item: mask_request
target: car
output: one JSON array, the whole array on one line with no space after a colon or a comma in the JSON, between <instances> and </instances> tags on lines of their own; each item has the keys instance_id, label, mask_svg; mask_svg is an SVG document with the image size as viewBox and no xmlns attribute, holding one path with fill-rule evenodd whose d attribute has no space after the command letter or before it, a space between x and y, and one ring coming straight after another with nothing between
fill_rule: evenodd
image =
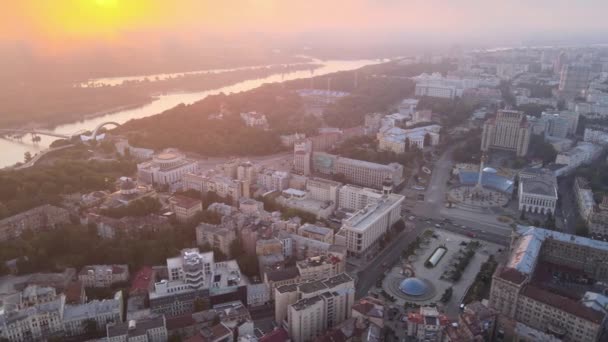
<instances>
[{"instance_id":1,"label":"car","mask_svg":"<svg viewBox=\"0 0 608 342\"><path fill-rule=\"evenodd\" d=\"M465 309L465 304L463 303L461 303L459 307L461 311Z\"/></svg>"},{"instance_id":2,"label":"car","mask_svg":"<svg viewBox=\"0 0 608 342\"><path fill-rule=\"evenodd\" d=\"M476 236L476 234L472 232L466 232L466 235L470 237L475 238Z\"/></svg>"},{"instance_id":3,"label":"car","mask_svg":"<svg viewBox=\"0 0 608 342\"><path fill-rule=\"evenodd\" d=\"M415 216L410 216L408 219L411 221L415 220Z\"/></svg>"},{"instance_id":4,"label":"car","mask_svg":"<svg viewBox=\"0 0 608 342\"><path fill-rule=\"evenodd\" d=\"M442 226L438 223L436 224L435 225L436 228L440 228Z\"/></svg>"}]
</instances>

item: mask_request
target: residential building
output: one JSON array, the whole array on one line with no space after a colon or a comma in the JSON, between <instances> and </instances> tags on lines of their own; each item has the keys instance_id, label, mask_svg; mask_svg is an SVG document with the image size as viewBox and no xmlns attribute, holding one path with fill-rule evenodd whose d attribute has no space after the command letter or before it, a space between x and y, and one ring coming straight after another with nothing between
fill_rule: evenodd
<instances>
[{"instance_id":1,"label":"residential building","mask_svg":"<svg viewBox=\"0 0 608 342\"><path fill-rule=\"evenodd\" d=\"M168 149L153 156L151 161L144 162L137 165L138 175L138 181L147 184L151 184L157 186L164 186L177 187L181 186L182 179L184 175L198 170L198 163L191 159L186 158L184 154L174 149Z\"/></svg>"},{"instance_id":2,"label":"residential building","mask_svg":"<svg viewBox=\"0 0 608 342\"><path fill-rule=\"evenodd\" d=\"M289 178L290 176L289 172L273 170L271 169L265 169L258 174L257 179L258 185L262 188L267 191L283 191L289 187Z\"/></svg>"},{"instance_id":3,"label":"residential building","mask_svg":"<svg viewBox=\"0 0 608 342\"><path fill-rule=\"evenodd\" d=\"M449 342L467 342L471 341L480 342L493 340L497 317L497 313L492 309L484 305L480 302L473 302L466 305L462 313L460 313L457 324L448 326L444 334L444 341Z\"/></svg>"},{"instance_id":4,"label":"residential building","mask_svg":"<svg viewBox=\"0 0 608 342\"><path fill-rule=\"evenodd\" d=\"M382 120L384 116L382 113L372 113L370 114L366 114L364 120L364 124L365 134L368 135L375 135L378 131L380 128L382 124Z\"/></svg>"},{"instance_id":5,"label":"residential building","mask_svg":"<svg viewBox=\"0 0 608 342\"><path fill-rule=\"evenodd\" d=\"M322 335L326 330L338 325L351 317L351 309L354 302L354 285L352 279L345 274L343 274L329 279L325 282L319 282L302 284L298 286L301 298L295 303L288 306L287 315L287 329L293 341L298 342L311 341L316 337ZM339 287L342 290L330 290L330 285L332 288Z\"/></svg>"},{"instance_id":6,"label":"residential building","mask_svg":"<svg viewBox=\"0 0 608 342\"><path fill-rule=\"evenodd\" d=\"M354 303L354 295L355 289L353 279L345 273L333 277L311 282L306 282L293 286L285 286L277 288L275 298L275 319L278 324L286 327L293 341L309 341L320 335L329 328L336 326L351 316L351 309Z\"/></svg>"},{"instance_id":7,"label":"residential building","mask_svg":"<svg viewBox=\"0 0 608 342\"><path fill-rule=\"evenodd\" d=\"M19 237L26 230L36 232L47 229L53 229L62 225L70 223L69 212L62 208L47 204L26 211L0 220L0 241L5 241Z\"/></svg>"},{"instance_id":8,"label":"residential building","mask_svg":"<svg viewBox=\"0 0 608 342\"><path fill-rule=\"evenodd\" d=\"M63 319L65 303L65 296L61 295L50 301L46 301L23 308L9 307L8 303L4 303L0 308L0 339L5 339L10 342L21 342L43 340L53 337L61 337L64 331L63 324Z\"/></svg>"},{"instance_id":9,"label":"residential building","mask_svg":"<svg viewBox=\"0 0 608 342\"><path fill-rule=\"evenodd\" d=\"M419 341L439 342L443 341L444 329L450 324L449 319L438 311L436 307L422 306L415 311L414 311L407 314L407 335L415 338Z\"/></svg>"},{"instance_id":10,"label":"residential building","mask_svg":"<svg viewBox=\"0 0 608 342\"><path fill-rule=\"evenodd\" d=\"M564 138L570 135L576 134L579 118L579 114L573 111L561 111L556 113L544 112L541 115L541 122L543 123L545 136L560 138Z\"/></svg>"},{"instance_id":11,"label":"residential building","mask_svg":"<svg viewBox=\"0 0 608 342\"><path fill-rule=\"evenodd\" d=\"M298 235L308 238L327 243L331 244L334 243L334 233L333 229L310 224L307 223L299 227L297 231Z\"/></svg>"},{"instance_id":12,"label":"residential building","mask_svg":"<svg viewBox=\"0 0 608 342\"><path fill-rule=\"evenodd\" d=\"M590 234L604 237L608 237L608 196L603 196L602 201L599 205L595 206L587 222L589 229Z\"/></svg>"},{"instance_id":13,"label":"residential building","mask_svg":"<svg viewBox=\"0 0 608 342\"><path fill-rule=\"evenodd\" d=\"M561 98L571 99L581 95L582 91L586 89L589 85L590 68L586 65L580 64L567 64L562 67L560 77L560 81L558 90Z\"/></svg>"},{"instance_id":14,"label":"residential building","mask_svg":"<svg viewBox=\"0 0 608 342\"><path fill-rule=\"evenodd\" d=\"M225 256L230 256L230 247L232 243L236 238L235 230L231 227L227 227L222 225L214 225L205 223L201 223L196 228L196 238L198 246L209 245L214 250L221 251Z\"/></svg>"},{"instance_id":15,"label":"residential building","mask_svg":"<svg viewBox=\"0 0 608 342\"><path fill-rule=\"evenodd\" d=\"M306 138L306 135L302 133L292 133L294 134L282 135L280 136L281 144L286 147L291 148L295 143L296 142Z\"/></svg>"},{"instance_id":16,"label":"residential building","mask_svg":"<svg viewBox=\"0 0 608 342\"><path fill-rule=\"evenodd\" d=\"M169 338L164 315L157 315L137 320L130 320L126 322L113 323L106 326L106 330L107 342L127 342L131 341L152 342L166 342Z\"/></svg>"},{"instance_id":17,"label":"residential building","mask_svg":"<svg viewBox=\"0 0 608 342\"><path fill-rule=\"evenodd\" d=\"M176 219L180 222L184 223L191 222L195 218L197 214L201 213L203 209L202 202L200 199L196 199L189 197L181 195L174 195L168 199L169 205L171 209L175 214Z\"/></svg>"},{"instance_id":18,"label":"residential building","mask_svg":"<svg viewBox=\"0 0 608 342\"><path fill-rule=\"evenodd\" d=\"M358 210L351 216L343 221L339 234L345 236L346 240L346 245L349 256L362 255L371 248L376 246L378 241L390 228L395 223L401 218L401 204L404 200L404 196L389 193L384 195L379 199Z\"/></svg>"},{"instance_id":19,"label":"residential building","mask_svg":"<svg viewBox=\"0 0 608 342\"><path fill-rule=\"evenodd\" d=\"M123 298L119 291L113 299L96 300L80 305L65 305L63 316L63 323L64 333L68 336L72 337L81 336L85 334L86 323L90 321L95 321L97 331L104 331L107 324L121 322L123 321Z\"/></svg>"},{"instance_id":20,"label":"residential building","mask_svg":"<svg viewBox=\"0 0 608 342\"><path fill-rule=\"evenodd\" d=\"M222 198L229 199L234 203L238 203L238 201L243 195L243 182L234 179L224 175L213 173L207 174L193 173L189 173L183 176L184 189L188 190L191 189L206 194L211 192L216 194Z\"/></svg>"},{"instance_id":21,"label":"residential building","mask_svg":"<svg viewBox=\"0 0 608 342\"><path fill-rule=\"evenodd\" d=\"M521 179L519 186L519 210L528 212L539 213L545 215L554 215L558 198L557 183L556 177L552 174L547 173L531 178Z\"/></svg>"},{"instance_id":22,"label":"residential building","mask_svg":"<svg viewBox=\"0 0 608 342\"><path fill-rule=\"evenodd\" d=\"M129 278L129 272L128 265L124 264L125 265L92 265L83 267L78 276L78 280L82 282L85 287L103 288L107 288L119 283L126 283Z\"/></svg>"},{"instance_id":23,"label":"residential building","mask_svg":"<svg viewBox=\"0 0 608 342\"><path fill-rule=\"evenodd\" d=\"M315 280L333 277L345 271L345 266L346 260L345 255L336 255L329 253L312 257L296 262L296 266L300 275L300 281L306 281Z\"/></svg>"},{"instance_id":24,"label":"residential building","mask_svg":"<svg viewBox=\"0 0 608 342\"><path fill-rule=\"evenodd\" d=\"M581 177L576 177L574 183L574 193L576 197L576 201L578 210L580 216L584 221L589 222L593 212L596 204L594 198L593 192L589 185L588 181Z\"/></svg>"},{"instance_id":25,"label":"residential building","mask_svg":"<svg viewBox=\"0 0 608 342\"><path fill-rule=\"evenodd\" d=\"M268 129L269 125L266 116L263 114L253 111L254 112L250 112L240 113L240 116L246 126L251 127L264 129Z\"/></svg>"},{"instance_id":26,"label":"residential building","mask_svg":"<svg viewBox=\"0 0 608 342\"><path fill-rule=\"evenodd\" d=\"M371 297L365 297L356 302L352 307L352 318L361 318L369 321L374 324L380 328L384 328L385 310L385 304L382 300Z\"/></svg>"},{"instance_id":27,"label":"residential building","mask_svg":"<svg viewBox=\"0 0 608 342\"><path fill-rule=\"evenodd\" d=\"M306 189L308 192L308 197L315 200L322 201L331 202L335 205L337 205L338 199L338 193L341 183L326 179L313 177L308 179L306 183Z\"/></svg>"},{"instance_id":28,"label":"residential building","mask_svg":"<svg viewBox=\"0 0 608 342\"><path fill-rule=\"evenodd\" d=\"M339 188L339 198L338 207L342 209L359 210L363 208L369 204L374 202L380 199L384 195L381 191L374 189L366 188L354 185L347 184Z\"/></svg>"},{"instance_id":29,"label":"residential building","mask_svg":"<svg viewBox=\"0 0 608 342\"><path fill-rule=\"evenodd\" d=\"M395 185L400 185L403 181L403 165L396 163L391 163L386 165L342 157L338 157L335 162L334 167L334 174L342 174L348 182L358 185L380 189L387 178Z\"/></svg>"},{"instance_id":30,"label":"residential building","mask_svg":"<svg viewBox=\"0 0 608 342\"><path fill-rule=\"evenodd\" d=\"M249 284L247 287L247 307L256 307L260 306L265 305L270 302L270 291L268 285L264 283L257 284Z\"/></svg>"},{"instance_id":31,"label":"residential building","mask_svg":"<svg viewBox=\"0 0 608 342\"><path fill-rule=\"evenodd\" d=\"M586 127L584 133L584 141L592 143L603 146L608 146L608 132L603 128L599 127L595 127Z\"/></svg>"},{"instance_id":32,"label":"residential building","mask_svg":"<svg viewBox=\"0 0 608 342\"><path fill-rule=\"evenodd\" d=\"M510 247L510 255L505 265L499 265L493 276L490 293L489 306L499 313L498 328L497 334L506 341L522 334L516 323L523 324L525 329L532 329L550 334L562 340L594 342L603 340L606 336L607 315L605 309L600 309L586 301L586 292L594 290L589 279L600 282L608 281L608 243L541 228L519 226L514 229Z\"/></svg>"},{"instance_id":33,"label":"residential building","mask_svg":"<svg viewBox=\"0 0 608 342\"><path fill-rule=\"evenodd\" d=\"M131 237L143 232L155 232L172 229L169 218L163 215L152 214L140 217L131 217L129 216L118 219L93 213L88 213L86 217L86 223L96 226L98 236L105 239L109 239Z\"/></svg>"},{"instance_id":34,"label":"residential building","mask_svg":"<svg viewBox=\"0 0 608 342\"><path fill-rule=\"evenodd\" d=\"M299 142L294 143L294 170L299 173L305 175L310 175L312 171L311 164L311 159L313 150L312 147L312 142L309 138Z\"/></svg>"},{"instance_id":35,"label":"residential building","mask_svg":"<svg viewBox=\"0 0 608 342\"><path fill-rule=\"evenodd\" d=\"M522 112L510 110L499 110L495 118L491 118L484 123L483 128L481 150L486 152L490 149L501 149L515 151L517 156L524 156L527 154L530 137L531 132L525 116Z\"/></svg>"},{"instance_id":36,"label":"residential building","mask_svg":"<svg viewBox=\"0 0 608 342\"><path fill-rule=\"evenodd\" d=\"M209 327L205 327L200 330L197 334L185 340L185 342L230 342L234 340L234 336L233 331L224 324L220 323Z\"/></svg>"}]
</instances>

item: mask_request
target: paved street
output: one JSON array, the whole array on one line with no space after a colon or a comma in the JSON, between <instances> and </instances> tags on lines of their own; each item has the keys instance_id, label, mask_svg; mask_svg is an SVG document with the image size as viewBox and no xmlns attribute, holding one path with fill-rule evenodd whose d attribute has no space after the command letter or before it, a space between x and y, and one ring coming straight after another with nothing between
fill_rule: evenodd
<instances>
[{"instance_id":1,"label":"paved street","mask_svg":"<svg viewBox=\"0 0 608 342\"><path fill-rule=\"evenodd\" d=\"M391 265L398 261L402 251L410 243L415 240L418 235L424 230L424 224L419 221L411 231L405 230L399 234L393 243L388 246L373 260L357 273L358 279L356 295L356 298L360 298L366 296L370 288L374 286L377 280L386 270L386 265Z\"/></svg>"}]
</instances>

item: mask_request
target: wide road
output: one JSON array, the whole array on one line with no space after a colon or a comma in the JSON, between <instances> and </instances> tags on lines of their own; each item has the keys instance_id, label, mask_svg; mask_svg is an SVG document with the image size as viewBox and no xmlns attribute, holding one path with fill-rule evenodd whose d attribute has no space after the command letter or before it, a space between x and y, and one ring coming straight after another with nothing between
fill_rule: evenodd
<instances>
[{"instance_id":1,"label":"wide road","mask_svg":"<svg viewBox=\"0 0 608 342\"><path fill-rule=\"evenodd\" d=\"M446 151L445 150L436 162L432 171L431 178L428 184L424 201L416 203L413 212L418 215L436 219L440 218L440 211L444 206L445 197L447 190L447 183L449 179L453 164L452 159L452 153L459 144L450 146Z\"/></svg>"}]
</instances>

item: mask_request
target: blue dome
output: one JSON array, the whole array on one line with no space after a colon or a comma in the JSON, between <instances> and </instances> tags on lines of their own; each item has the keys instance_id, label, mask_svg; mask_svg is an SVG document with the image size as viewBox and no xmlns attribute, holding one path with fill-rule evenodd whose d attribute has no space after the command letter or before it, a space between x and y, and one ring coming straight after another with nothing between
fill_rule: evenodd
<instances>
[{"instance_id":1,"label":"blue dome","mask_svg":"<svg viewBox=\"0 0 608 342\"><path fill-rule=\"evenodd\" d=\"M399 286L400 291L407 295L412 296L421 296L425 294L430 290L428 286L422 279L411 277L413 278L407 278L403 280Z\"/></svg>"}]
</instances>

